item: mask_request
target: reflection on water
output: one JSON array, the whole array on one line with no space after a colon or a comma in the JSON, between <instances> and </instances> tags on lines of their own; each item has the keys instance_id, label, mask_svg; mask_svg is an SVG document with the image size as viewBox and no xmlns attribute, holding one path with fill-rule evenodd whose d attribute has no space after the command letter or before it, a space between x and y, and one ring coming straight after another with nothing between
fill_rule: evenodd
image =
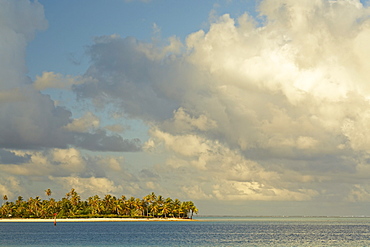
<instances>
[{"instance_id":1,"label":"reflection on water","mask_svg":"<svg viewBox=\"0 0 370 247\"><path fill-rule=\"evenodd\" d=\"M258 218L252 217L248 218L228 217L197 217L198 221L174 222L92 222L60 223L55 227L50 223L4 223L0 223L0 246L120 246L370 246L370 218L276 218L262 217Z\"/></svg>"}]
</instances>

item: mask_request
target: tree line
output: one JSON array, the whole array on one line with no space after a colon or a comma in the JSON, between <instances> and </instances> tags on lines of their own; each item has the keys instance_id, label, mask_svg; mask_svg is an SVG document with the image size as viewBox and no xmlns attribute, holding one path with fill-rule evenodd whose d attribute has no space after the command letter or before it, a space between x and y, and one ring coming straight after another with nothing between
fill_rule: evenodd
<instances>
[{"instance_id":1,"label":"tree line","mask_svg":"<svg viewBox=\"0 0 370 247\"><path fill-rule=\"evenodd\" d=\"M20 195L15 202L9 202L6 195L3 196L3 203L0 209L0 218L52 218L56 216L58 218L87 218L110 217L143 217L154 218L163 217L192 218L194 213L198 213L198 210L192 201L186 201L182 202L177 199L165 198L160 195L157 196L154 192L143 197L142 199L133 197L127 198L123 195L118 198L107 193L102 199L98 195L90 196L87 200L83 201L78 193L72 188L62 199L58 201L50 197L52 193L50 189L44 190L49 200L42 200L38 195L34 198L30 197L27 201Z\"/></svg>"}]
</instances>

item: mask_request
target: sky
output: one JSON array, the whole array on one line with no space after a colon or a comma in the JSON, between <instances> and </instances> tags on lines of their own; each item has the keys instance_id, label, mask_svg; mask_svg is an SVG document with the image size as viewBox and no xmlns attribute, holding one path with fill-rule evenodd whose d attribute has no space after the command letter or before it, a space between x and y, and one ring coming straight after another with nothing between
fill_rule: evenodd
<instances>
[{"instance_id":1,"label":"sky","mask_svg":"<svg viewBox=\"0 0 370 247\"><path fill-rule=\"evenodd\" d=\"M44 191L50 187L54 198L60 199L73 187L84 199L95 194L142 197L150 193L194 202L201 215L235 215L370 216L370 114L370 10L367 1L351 0L206 0L202 1L188 0L78 0L51 1L47 0L0 0L0 122L0 193L13 201L20 195L26 198L38 196L47 199Z\"/></svg>"}]
</instances>

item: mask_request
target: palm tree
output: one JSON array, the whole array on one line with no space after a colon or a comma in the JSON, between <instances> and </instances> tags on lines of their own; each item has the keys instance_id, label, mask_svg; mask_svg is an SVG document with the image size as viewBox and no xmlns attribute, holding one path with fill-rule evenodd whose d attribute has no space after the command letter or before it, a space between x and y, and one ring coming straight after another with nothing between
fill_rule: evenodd
<instances>
[{"instance_id":1,"label":"palm tree","mask_svg":"<svg viewBox=\"0 0 370 247\"><path fill-rule=\"evenodd\" d=\"M149 196L150 196L151 203L155 202L157 199L157 197L153 191Z\"/></svg>"},{"instance_id":2,"label":"palm tree","mask_svg":"<svg viewBox=\"0 0 370 247\"><path fill-rule=\"evenodd\" d=\"M18 197L15 203L15 217L21 217L25 215L26 211L26 205L27 203L23 201L23 197L22 196L18 196Z\"/></svg>"},{"instance_id":3,"label":"palm tree","mask_svg":"<svg viewBox=\"0 0 370 247\"><path fill-rule=\"evenodd\" d=\"M67 200L68 198L73 206L77 206L78 205L80 201L80 197L77 192L76 192L74 188L72 188L70 192L66 194Z\"/></svg>"},{"instance_id":4,"label":"palm tree","mask_svg":"<svg viewBox=\"0 0 370 247\"><path fill-rule=\"evenodd\" d=\"M58 202L58 207L60 207L60 215L63 216L68 216L73 215L73 211L72 207L73 207L70 200L67 198L62 198L62 200Z\"/></svg>"},{"instance_id":5,"label":"palm tree","mask_svg":"<svg viewBox=\"0 0 370 247\"><path fill-rule=\"evenodd\" d=\"M162 215L164 215L164 218L167 218L167 216L171 211L171 205L166 203L165 203L162 208Z\"/></svg>"},{"instance_id":6,"label":"palm tree","mask_svg":"<svg viewBox=\"0 0 370 247\"><path fill-rule=\"evenodd\" d=\"M50 188L46 190L45 191L46 194L49 198L51 196L52 192Z\"/></svg>"},{"instance_id":7,"label":"palm tree","mask_svg":"<svg viewBox=\"0 0 370 247\"><path fill-rule=\"evenodd\" d=\"M45 218L49 216L50 216L49 205L49 201L45 200L43 200L42 202L41 200L40 207L40 216L38 217L42 218Z\"/></svg>"},{"instance_id":8,"label":"palm tree","mask_svg":"<svg viewBox=\"0 0 370 247\"><path fill-rule=\"evenodd\" d=\"M16 217L22 217L26 216L26 217L28 216L26 212L26 203L24 202L20 202L22 203L16 203L14 215Z\"/></svg>"},{"instance_id":9,"label":"palm tree","mask_svg":"<svg viewBox=\"0 0 370 247\"><path fill-rule=\"evenodd\" d=\"M122 210L124 214L124 215L129 216L130 216L131 212L131 206L129 200L127 200L123 202L122 205Z\"/></svg>"},{"instance_id":10,"label":"palm tree","mask_svg":"<svg viewBox=\"0 0 370 247\"><path fill-rule=\"evenodd\" d=\"M149 212L149 208L151 201L151 195L146 195L148 196L144 196L142 200L143 202L144 209L146 210L146 216L148 216Z\"/></svg>"},{"instance_id":11,"label":"palm tree","mask_svg":"<svg viewBox=\"0 0 370 247\"><path fill-rule=\"evenodd\" d=\"M153 217L157 217L159 212L160 212L160 208L158 204L157 203L153 203L151 207L151 212L152 210Z\"/></svg>"},{"instance_id":12,"label":"palm tree","mask_svg":"<svg viewBox=\"0 0 370 247\"><path fill-rule=\"evenodd\" d=\"M16 203L18 204L22 202L23 201L23 197L22 196L18 196Z\"/></svg>"},{"instance_id":13,"label":"palm tree","mask_svg":"<svg viewBox=\"0 0 370 247\"><path fill-rule=\"evenodd\" d=\"M13 202L9 202L6 200L8 200L7 196L5 194L3 198L3 199L7 201L5 202L1 207L1 215L7 217L12 217L13 215L13 210L17 209L16 208L14 203Z\"/></svg>"},{"instance_id":14,"label":"palm tree","mask_svg":"<svg viewBox=\"0 0 370 247\"><path fill-rule=\"evenodd\" d=\"M120 215L122 211L122 206L121 206L122 204L120 200L119 199L115 199L113 202L112 209L117 215Z\"/></svg>"},{"instance_id":15,"label":"palm tree","mask_svg":"<svg viewBox=\"0 0 370 247\"><path fill-rule=\"evenodd\" d=\"M182 216L185 217L185 216L191 219L192 219L193 215L193 214L198 212L198 209L197 209L192 201L188 201L181 203L180 212L185 215ZM190 213L190 218L189 216Z\"/></svg>"},{"instance_id":16,"label":"palm tree","mask_svg":"<svg viewBox=\"0 0 370 247\"><path fill-rule=\"evenodd\" d=\"M179 217L181 218L185 218L185 214L186 216L187 214L189 210L188 211L188 206L186 202L182 202L180 205L179 213Z\"/></svg>"},{"instance_id":17,"label":"palm tree","mask_svg":"<svg viewBox=\"0 0 370 247\"><path fill-rule=\"evenodd\" d=\"M6 195L3 196L3 201L7 202L8 198L8 196ZM3 204L4 204L4 203L3 202Z\"/></svg>"},{"instance_id":18,"label":"palm tree","mask_svg":"<svg viewBox=\"0 0 370 247\"><path fill-rule=\"evenodd\" d=\"M191 200L189 203L190 205L190 210L191 212L190 219L194 218L193 217L194 212L196 215L198 213L198 209Z\"/></svg>"},{"instance_id":19,"label":"palm tree","mask_svg":"<svg viewBox=\"0 0 370 247\"><path fill-rule=\"evenodd\" d=\"M134 197L130 197L130 199L126 201L127 203L127 204L129 211L129 215L132 216L136 215L136 209L137 211L136 203L136 199Z\"/></svg>"},{"instance_id":20,"label":"palm tree","mask_svg":"<svg viewBox=\"0 0 370 247\"><path fill-rule=\"evenodd\" d=\"M80 210L79 205L80 207L80 201L81 203L80 197L76 191L72 187L71 191L66 195L71 198L69 198L71 206L69 209L69 214L74 215L78 214Z\"/></svg>"},{"instance_id":21,"label":"palm tree","mask_svg":"<svg viewBox=\"0 0 370 247\"><path fill-rule=\"evenodd\" d=\"M159 206L163 206L164 200L162 196L160 194L157 198L156 202Z\"/></svg>"},{"instance_id":22,"label":"palm tree","mask_svg":"<svg viewBox=\"0 0 370 247\"><path fill-rule=\"evenodd\" d=\"M105 195L105 196L103 200L103 205L105 213L109 214L109 212L110 214L112 210L113 212L113 203L116 199L117 198L113 197L109 194Z\"/></svg>"},{"instance_id":23,"label":"palm tree","mask_svg":"<svg viewBox=\"0 0 370 247\"><path fill-rule=\"evenodd\" d=\"M180 217L180 210L181 202L177 199L176 198L173 202L173 208L172 210L174 218L176 216Z\"/></svg>"},{"instance_id":24,"label":"palm tree","mask_svg":"<svg viewBox=\"0 0 370 247\"><path fill-rule=\"evenodd\" d=\"M177 199L173 200L169 198L164 199L161 195L157 196L153 192L141 199L133 197L128 199L123 195L119 199L108 194L101 200L98 195L89 198L85 201L81 201L80 197L74 189L70 190L59 202L52 198L48 200L42 200L37 196L34 198L30 197L28 201L24 201L22 196L18 196L18 199L14 202L8 202L8 197L4 195L2 200L6 201L0 208L0 217L28 217L34 217L43 218L52 217L55 212L58 212L58 217L67 217L82 214L91 214L95 215L106 214L128 215L132 217L150 215L154 217L188 217L192 218L194 213L199 212L192 201L182 202ZM51 190L49 189L44 191L49 197L51 194Z\"/></svg>"},{"instance_id":25,"label":"palm tree","mask_svg":"<svg viewBox=\"0 0 370 247\"><path fill-rule=\"evenodd\" d=\"M38 217L40 217L40 213L41 201L39 197L40 196L36 196L35 198L30 197L28 201L29 209L29 210L31 214L32 215Z\"/></svg>"},{"instance_id":26,"label":"palm tree","mask_svg":"<svg viewBox=\"0 0 370 247\"><path fill-rule=\"evenodd\" d=\"M125 215L129 215L130 213L130 207L129 203L126 199L126 196L122 195L120 199L119 199L122 210L122 213Z\"/></svg>"},{"instance_id":27,"label":"palm tree","mask_svg":"<svg viewBox=\"0 0 370 247\"><path fill-rule=\"evenodd\" d=\"M173 212L173 200L170 198L166 198L166 199L163 205L162 210L162 214L163 214L166 219L168 217L166 216Z\"/></svg>"},{"instance_id":28,"label":"palm tree","mask_svg":"<svg viewBox=\"0 0 370 247\"><path fill-rule=\"evenodd\" d=\"M126 198L126 196L122 195L120 200L123 202L125 202Z\"/></svg>"},{"instance_id":29,"label":"palm tree","mask_svg":"<svg viewBox=\"0 0 370 247\"><path fill-rule=\"evenodd\" d=\"M143 200L146 202L145 205L147 213L146 214L148 217L149 213L153 216L154 216L153 208L156 208L157 211L157 206L153 206L157 203L157 197L153 191L152 193L147 195L148 196L143 197Z\"/></svg>"},{"instance_id":30,"label":"palm tree","mask_svg":"<svg viewBox=\"0 0 370 247\"><path fill-rule=\"evenodd\" d=\"M136 215L137 214L138 216L140 211L140 215L143 216L144 216L144 205L142 200L138 198L135 199L135 203L137 211Z\"/></svg>"},{"instance_id":31,"label":"palm tree","mask_svg":"<svg viewBox=\"0 0 370 247\"><path fill-rule=\"evenodd\" d=\"M92 215L93 214L98 214L101 212L100 201L100 197L98 195L94 195L96 196L90 197L88 199L88 204L91 208Z\"/></svg>"}]
</instances>

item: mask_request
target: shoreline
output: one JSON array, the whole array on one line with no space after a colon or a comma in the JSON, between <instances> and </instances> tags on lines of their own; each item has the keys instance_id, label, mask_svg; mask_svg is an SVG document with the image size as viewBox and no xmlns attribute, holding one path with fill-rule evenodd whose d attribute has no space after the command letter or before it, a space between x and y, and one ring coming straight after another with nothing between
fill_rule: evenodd
<instances>
[{"instance_id":1,"label":"shoreline","mask_svg":"<svg viewBox=\"0 0 370 247\"><path fill-rule=\"evenodd\" d=\"M57 217L56 222L62 222L132 222L139 221L143 222L164 221L197 221L193 219L168 218L74 218L58 219ZM42 219L20 218L14 218L8 219L0 218L0 223L3 222L54 222L54 219Z\"/></svg>"}]
</instances>

